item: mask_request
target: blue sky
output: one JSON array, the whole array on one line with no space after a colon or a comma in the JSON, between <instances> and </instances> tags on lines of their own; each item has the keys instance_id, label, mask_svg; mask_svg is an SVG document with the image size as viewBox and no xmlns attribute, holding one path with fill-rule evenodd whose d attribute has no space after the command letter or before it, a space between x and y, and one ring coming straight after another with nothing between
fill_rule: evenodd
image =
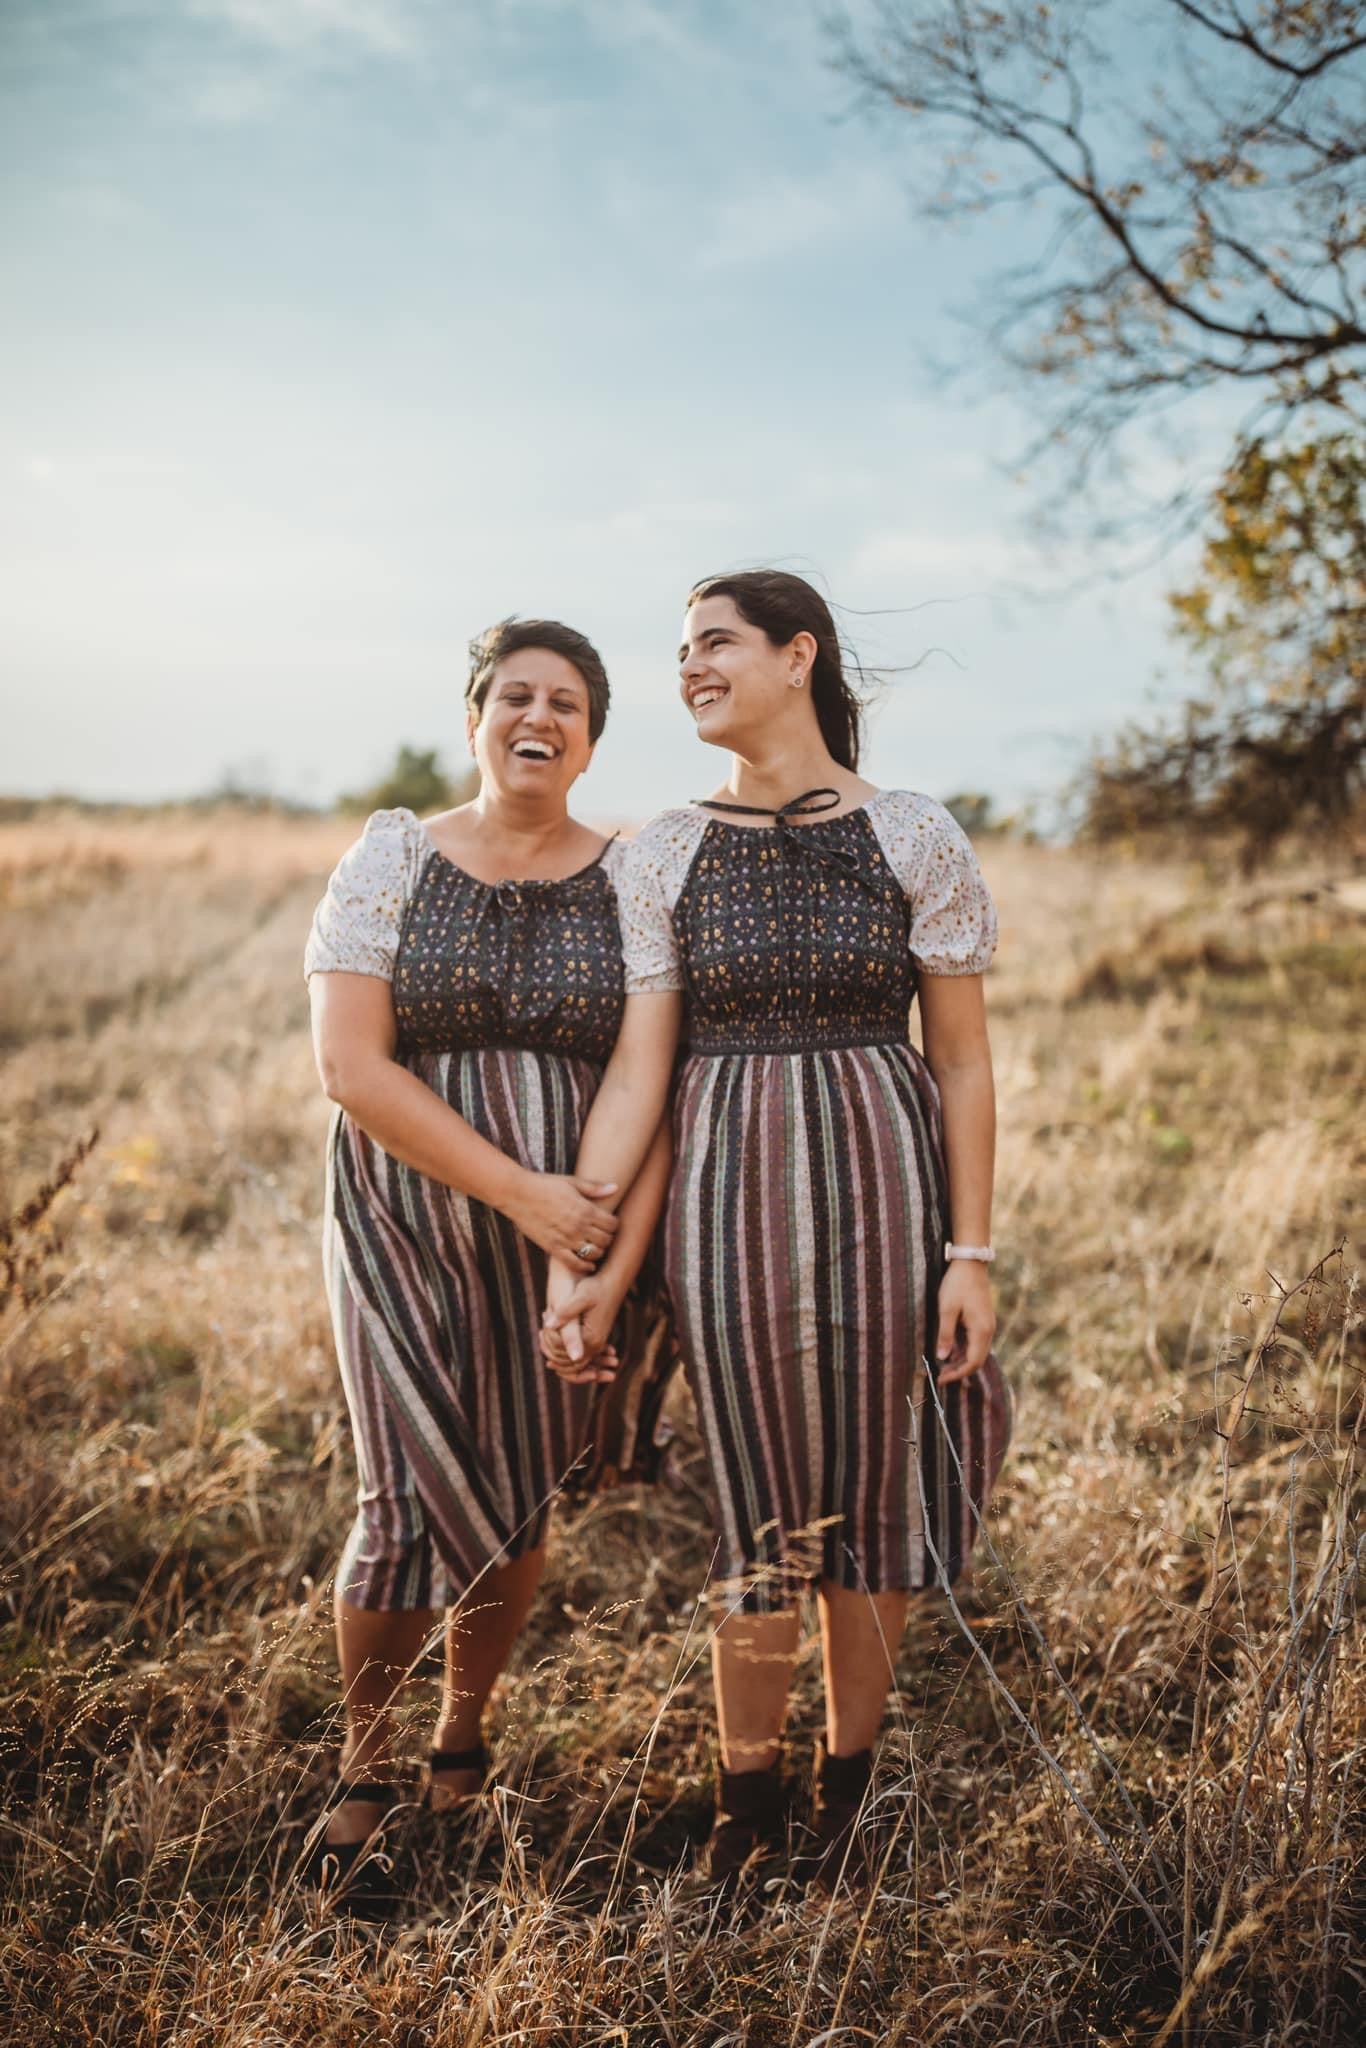
<instances>
[{"instance_id":1,"label":"blue sky","mask_svg":"<svg viewBox=\"0 0 1366 2048\"><path fill-rule=\"evenodd\" d=\"M876 780L931 790L988 789L1008 804L1054 788L1099 735L1183 674L1166 640L1162 591L1175 565L1041 602L1088 567L1085 548L1044 556L1031 543L1035 484L1006 473L1032 424L1020 400L991 395L990 376L944 387L931 359L972 361L978 343L952 317L993 264L1019 254L1018 229L999 216L971 236L925 223L911 195L916 136L848 117L848 92L827 66L818 6L691 0L6 0L0 11L0 240L7 306L0 332L0 654L7 705L4 789L152 797L206 788L232 767L315 801L373 779L404 740L461 760L464 648L472 633L508 611L564 616L599 642L614 682L614 713L579 808L635 816L716 783L722 763L696 741L677 702L671 656L689 581L722 567L772 560L819 576L869 659L908 668L882 692L867 768Z\"/></svg>"}]
</instances>

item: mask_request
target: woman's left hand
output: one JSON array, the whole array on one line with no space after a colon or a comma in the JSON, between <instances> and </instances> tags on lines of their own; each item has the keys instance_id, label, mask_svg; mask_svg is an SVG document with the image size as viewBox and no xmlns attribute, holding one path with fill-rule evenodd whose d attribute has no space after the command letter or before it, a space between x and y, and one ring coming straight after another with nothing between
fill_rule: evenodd
<instances>
[{"instance_id":1,"label":"woman's left hand","mask_svg":"<svg viewBox=\"0 0 1366 2048\"><path fill-rule=\"evenodd\" d=\"M963 1379L980 1368L988 1357L997 1325L989 1272L986 1262L954 1258L949 1264L939 1290L937 1358L939 1363L938 1382L942 1385Z\"/></svg>"},{"instance_id":2,"label":"woman's left hand","mask_svg":"<svg viewBox=\"0 0 1366 2048\"><path fill-rule=\"evenodd\" d=\"M601 1276L578 1277L553 1260L549 1269L547 1299L540 1336L541 1348L549 1368L571 1383L609 1383L615 1376L620 1361L610 1342L611 1330L621 1302Z\"/></svg>"}]
</instances>

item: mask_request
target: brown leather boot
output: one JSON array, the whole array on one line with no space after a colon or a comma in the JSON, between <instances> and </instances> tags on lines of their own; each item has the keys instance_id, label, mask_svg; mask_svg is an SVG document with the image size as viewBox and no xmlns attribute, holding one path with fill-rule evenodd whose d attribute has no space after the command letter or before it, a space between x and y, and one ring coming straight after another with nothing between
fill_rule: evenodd
<instances>
[{"instance_id":1,"label":"brown leather boot","mask_svg":"<svg viewBox=\"0 0 1366 2048\"><path fill-rule=\"evenodd\" d=\"M741 1772L722 1770L719 1779L716 1814L702 1864L702 1876L706 1889L730 1895L764 1851L775 1846L781 1833L783 1817L783 1787L777 1764L766 1768Z\"/></svg>"},{"instance_id":2,"label":"brown leather boot","mask_svg":"<svg viewBox=\"0 0 1366 2048\"><path fill-rule=\"evenodd\" d=\"M861 1829L858 1824L871 1786L873 1755L871 1747L847 1756L832 1756L820 1745L817 1752L816 1794L811 1846L795 1865L796 1873L804 1881L832 1891L841 1883L854 1888L870 1876L870 1843L866 1840L867 1824Z\"/></svg>"}]
</instances>

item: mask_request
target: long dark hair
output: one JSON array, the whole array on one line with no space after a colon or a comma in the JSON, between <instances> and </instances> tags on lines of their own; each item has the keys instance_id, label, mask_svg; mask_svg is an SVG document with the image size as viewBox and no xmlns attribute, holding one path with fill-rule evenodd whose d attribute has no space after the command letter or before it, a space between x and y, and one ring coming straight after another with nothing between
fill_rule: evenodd
<instances>
[{"instance_id":1,"label":"long dark hair","mask_svg":"<svg viewBox=\"0 0 1366 2048\"><path fill-rule=\"evenodd\" d=\"M811 633L818 649L811 674L812 695L824 743L837 764L856 771L862 739L863 699L845 674L845 656L828 603L813 586L794 573L768 568L711 576L694 586L687 599L688 607L706 597L730 597L744 620L762 630L774 646L787 646L800 631Z\"/></svg>"}]
</instances>

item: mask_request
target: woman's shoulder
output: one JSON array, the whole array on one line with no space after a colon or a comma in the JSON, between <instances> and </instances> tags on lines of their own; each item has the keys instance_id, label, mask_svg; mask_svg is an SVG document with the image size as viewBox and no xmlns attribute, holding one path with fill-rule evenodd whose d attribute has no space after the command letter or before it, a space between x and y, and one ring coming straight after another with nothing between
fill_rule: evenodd
<instances>
[{"instance_id":1,"label":"woman's shoulder","mask_svg":"<svg viewBox=\"0 0 1366 2048\"><path fill-rule=\"evenodd\" d=\"M906 892L913 893L936 861L976 870L977 862L970 838L946 804L922 792L901 788L883 788L868 802L867 810L883 851Z\"/></svg>"},{"instance_id":2,"label":"woman's shoulder","mask_svg":"<svg viewBox=\"0 0 1366 2048\"><path fill-rule=\"evenodd\" d=\"M413 880L433 846L422 823L411 809L400 807L373 811L366 819L360 833L343 856L338 870L354 888L370 883L383 890L397 882Z\"/></svg>"},{"instance_id":3,"label":"woman's shoulder","mask_svg":"<svg viewBox=\"0 0 1366 2048\"><path fill-rule=\"evenodd\" d=\"M323 971L361 972L391 979L400 923L431 844L411 810L374 811L367 819L361 833L338 862L315 914L305 956L305 974Z\"/></svg>"},{"instance_id":4,"label":"woman's shoulder","mask_svg":"<svg viewBox=\"0 0 1366 2048\"><path fill-rule=\"evenodd\" d=\"M625 845L618 873L620 882L619 897L628 908L649 912L672 911L686 881L707 824L706 814L691 805L663 810L641 827Z\"/></svg>"},{"instance_id":5,"label":"woman's shoulder","mask_svg":"<svg viewBox=\"0 0 1366 2048\"><path fill-rule=\"evenodd\" d=\"M625 871L629 862L631 841L618 831L606 838L597 855L591 858L586 871L597 868L614 880Z\"/></svg>"},{"instance_id":6,"label":"woman's shoulder","mask_svg":"<svg viewBox=\"0 0 1366 2048\"><path fill-rule=\"evenodd\" d=\"M901 787L878 788L866 807L880 836L893 836L904 845L919 845L928 850L933 844L945 842L968 844L967 835L947 805L926 793Z\"/></svg>"},{"instance_id":7,"label":"woman's shoulder","mask_svg":"<svg viewBox=\"0 0 1366 2048\"><path fill-rule=\"evenodd\" d=\"M407 847L426 837L425 828L414 812L405 806L372 811L366 818L354 847L367 847L373 849Z\"/></svg>"},{"instance_id":8,"label":"woman's shoulder","mask_svg":"<svg viewBox=\"0 0 1366 2048\"><path fill-rule=\"evenodd\" d=\"M708 821L706 813L694 804L669 807L658 813L639 828L629 843L631 851L647 858L665 856L685 844L694 843L702 834Z\"/></svg>"},{"instance_id":9,"label":"woman's shoulder","mask_svg":"<svg viewBox=\"0 0 1366 2048\"><path fill-rule=\"evenodd\" d=\"M943 802L923 792L899 786L878 787L868 802L867 808L874 814L907 825L921 824L927 829L945 824L956 825L952 813Z\"/></svg>"}]
</instances>

